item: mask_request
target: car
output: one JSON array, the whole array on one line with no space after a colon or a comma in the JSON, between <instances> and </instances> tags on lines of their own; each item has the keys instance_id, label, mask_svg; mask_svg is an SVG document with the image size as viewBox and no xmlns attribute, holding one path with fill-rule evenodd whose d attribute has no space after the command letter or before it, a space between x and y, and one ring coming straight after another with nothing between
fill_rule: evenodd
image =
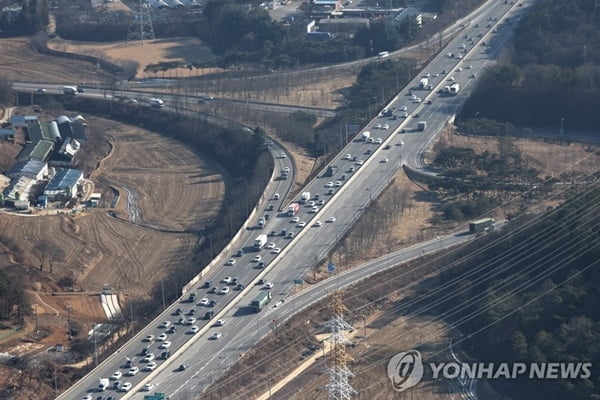
<instances>
[{"instance_id":1,"label":"car","mask_svg":"<svg viewBox=\"0 0 600 400\"><path fill-rule=\"evenodd\" d=\"M145 356L146 355L150 352L150 347L145 347L144 349L143 347L141 354Z\"/></svg>"},{"instance_id":2,"label":"car","mask_svg":"<svg viewBox=\"0 0 600 400\"><path fill-rule=\"evenodd\" d=\"M439 77L440 73L435 73L434 75L435 77Z\"/></svg>"},{"instance_id":3,"label":"car","mask_svg":"<svg viewBox=\"0 0 600 400\"><path fill-rule=\"evenodd\" d=\"M152 361L148 363L144 368L145 371L153 371L157 366L156 362Z\"/></svg>"},{"instance_id":4,"label":"car","mask_svg":"<svg viewBox=\"0 0 600 400\"><path fill-rule=\"evenodd\" d=\"M206 320L210 320L214 315L214 311L207 311L204 316L205 321Z\"/></svg>"},{"instance_id":5,"label":"car","mask_svg":"<svg viewBox=\"0 0 600 400\"><path fill-rule=\"evenodd\" d=\"M458 67L457 70L457 72L462 72L463 68L462 70L462 67Z\"/></svg>"},{"instance_id":6,"label":"car","mask_svg":"<svg viewBox=\"0 0 600 400\"><path fill-rule=\"evenodd\" d=\"M220 294L225 295L229 293L229 288L227 287L225 287L220 290Z\"/></svg>"},{"instance_id":7,"label":"car","mask_svg":"<svg viewBox=\"0 0 600 400\"><path fill-rule=\"evenodd\" d=\"M160 358L162 359L166 359L170 357L170 351L168 350L166 350L162 352Z\"/></svg>"},{"instance_id":8,"label":"car","mask_svg":"<svg viewBox=\"0 0 600 400\"><path fill-rule=\"evenodd\" d=\"M260 255L256 255L253 259L254 262L258 262L262 260L262 257Z\"/></svg>"},{"instance_id":9,"label":"car","mask_svg":"<svg viewBox=\"0 0 600 400\"><path fill-rule=\"evenodd\" d=\"M335 183L335 187L340 187L342 186L342 182L340 181L336 181Z\"/></svg>"},{"instance_id":10,"label":"car","mask_svg":"<svg viewBox=\"0 0 600 400\"><path fill-rule=\"evenodd\" d=\"M306 204L311 207L315 205L315 201L310 201ZM294 221L292 222L296 222L298 221Z\"/></svg>"},{"instance_id":11,"label":"car","mask_svg":"<svg viewBox=\"0 0 600 400\"><path fill-rule=\"evenodd\" d=\"M414 101L415 99L416 101L417 96L413 94L411 96L410 94L410 99Z\"/></svg>"},{"instance_id":12,"label":"car","mask_svg":"<svg viewBox=\"0 0 600 400\"><path fill-rule=\"evenodd\" d=\"M472 69L473 67L470 63L466 68L468 69Z\"/></svg>"},{"instance_id":13,"label":"car","mask_svg":"<svg viewBox=\"0 0 600 400\"><path fill-rule=\"evenodd\" d=\"M226 263L226 265L231 266L235 265L236 261L236 260L232 258L233 259L229 259Z\"/></svg>"},{"instance_id":14,"label":"car","mask_svg":"<svg viewBox=\"0 0 600 400\"><path fill-rule=\"evenodd\" d=\"M209 302L209 299L207 298L202 298L198 303L199 306L207 306Z\"/></svg>"},{"instance_id":15,"label":"car","mask_svg":"<svg viewBox=\"0 0 600 400\"><path fill-rule=\"evenodd\" d=\"M168 349L171 345L172 343L169 341L165 341L158 347L161 349Z\"/></svg>"},{"instance_id":16,"label":"car","mask_svg":"<svg viewBox=\"0 0 600 400\"><path fill-rule=\"evenodd\" d=\"M399 108L401 109L399 110L403 111L407 111L407 106L403 106Z\"/></svg>"},{"instance_id":17,"label":"car","mask_svg":"<svg viewBox=\"0 0 600 400\"><path fill-rule=\"evenodd\" d=\"M286 166L286 168L285 166L283 170L287 172L290 172L290 168Z\"/></svg>"},{"instance_id":18,"label":"car","mask_svg":"<svg viewBox=\"0 0 600 400\"><path fill-rule=\"evenodd\" d=\"M171 325L171 321L166 320L168 321L163 321L163 322L160 326L160 328L167 328Z\"/></svg>"},{"instance_id":19,"label":"car","mask_svg":"<svg viewBox=\"0 0 600 400\"><path fill-rule=\"evenodd\" d=\"M257 264L257 268L264 268L266 265L265 261L261 261Z\"/></svg>"},{"instance_id":20,"label":"car","mask_svg":"<svg viewBox=\"0 0 600 400\"><path fill-rule=\"evenodd\" d=\"M170 327L167 331L167 332L171 334L176 333L176 326L174 325Z\"/></svg>"},{"instance_id":21,"label":"car","mask_svg":"<svg viewBox=\"0 0 600 400\"><path fill-rule=\"evenodd\" d=\"M355 171L355 167L350 167L348 170L349 173L353 173Z\"/></svg>"},{"instance_id":22,"label":"car","mask_svg":"<svg viewBox=\"0 0 600 400\"><path fill-rule=\"evenodd\" d=\"M123 374L122 373L121 371L116 371L108 378L112 380L117 380L121 378Z\"/></svg>"},{"instance_id":23,"label":"car","mask_svg":"<svg viewBox=\"0 0 600 400\"><path fill-rule=\"evenodd\" d=\"M384 124L382 127L382 129L386 130L389 129L389 124Z\"/></svg>"},{"instance_id":24,"label":"car","mask_svg":"<svg viewBox=\"0 0 600 400\"><path fill-rule=\"evenodd\" d=\"M150 353L148 354L144 357L143 362L149 362L154 360L155 356L153 353Z\"/></svg>"},{"instance_id":25,"label":"car","mask_svg":"<svg viewBox=\"0 0 600 400\"><path fill-rule=\"evenodd\" d=\"M82 399L83 400L92 400L92 398L93 398L91 394L89 394L85 395Z\"/></svg>"},{"instance_id":26,"label":"car","mask_svg":"<svg viewBox=\"0 0 600 400\"><path fill-rule=\"evenodd\" d=\"M457 59L461 59L464 57L460 54L457 54L456 57Z\"/></svg>"},{"instance_id":27,"label":"car","mask_svg":"<svg viewBox=\"0 0 600 400\"><path fill-rule=\"evenodd\" d=\"M346 154L343 158L343 160L350 160L352 158L351 154Z\"/></svg>"},{"instance_id":28,"label":"car","mask_svg":"<svg viewBox=\"0 0 600 400\"><path fill-rule=\"evenodd\" d=\"M46 89L44 88L38 88L34 91L37 93L46 93Z\"/></svg>"},{"instance_id":29,"label":"car","mask_svg":"<svg viewBox=\"0 0 600 400\"><path fill-rule=\"evenodd\" d=\"M132 384L129 382L124 382L120 387L120 391L124 392L128 392L132 387Z\"/></svg>"},{"instance_id":30,"label":"car","mask_svg":"<svg viewBox=\"0 0 600 400\"><path fill-rule=\"evenodd\" d=\"M369 155L373 152L372 151L371 149L367 149L364 154Z\"/></svg>"},{"instance_id":31,"label":"car","mask_svg":"<svg viewBox=\"0 0 600 400\"><path fill-rule=\"evenodd\" d=\"M476 74L474 73L472 74L471 74L470 78L476 78Z\"/></svg>"},{"instance_id":32,"label":"car","mask_svg":"<svg viewBox=\"0 0 600 400\"><path fill-rule=\"evenodd\" d=\"M265 246L267 249L272 249L276 247L276 244L273 242L271 242L269 243Z\"/></svg>"},{"instance_id":33,"label":"car","mask_svg":"<svg viewBox=\"0 0 600 400\"><path fill-rule=\"evenodd\" d=\"M382 144L382 138L377 138L375 142L377 144Z\"/></svg>"},{"instance_id":34,"label":"car","mask_svg":"<svg viewBox=\"0 0 600 400\"><path fill-rule=\"evenodd\" d=\"M211 287L208 291L207 293L212 294L216 293L217 291L217 287Z\"/></svg>"},{"instance_id":35,"label":"car","mask_svg":"<svg viewBox=\"0 0 600 400\"><path fill-rule=\"evenodd\" d=\"M196 310L193 308L189 310L186 314L187 316L191 316L195 315Z\"/></svg>"},{"instance_id":36,"label":"car","mask_svg":"<svg viewBox=\"0 0 600 400\"><path fill-rule=\"evenodd\" d=\"M115 390L119 390L122 385L123 385L123 381L119 380L118 380L114 382L113 383L113 389Z\"/></svg>"},{"instance_id":37,"label":"car","mask_svg":"<svg viewBox=\"0 0 600 400\"><path fill-rule=\"evenodd\" d=\"M151 335L147 335L143 340L145 342L152 342L154 340L155 336L150 334ZM116 379L118 379L117 377Z\"/></svg>"},{"instance_id":38,"label":"car","mask_svg":"<svg viewBox=\"0 0 600 400\"><path fill-rule=\"evenodd\" d=\"M296 216L292 218L290 222L292 223L296 223L300 221L300 218ZM314 204L311 205L314 206Z\"/></svg>"},{"instance_id":39,"label":"car","mask_svg":"<svg viewBox=\"0 0 600 400\"><path fill-rule=\"evenodd\" d=\"M327 187L329 188L334 186L334 183L330 181L331 182L326 182L328 183L324 186Z\"/></svg>"},{"instance_id":40,"label":"car","mask_svg":"<svg viewBox=\"0 0 600 400\"><path fill-rule=\"evenodd\" d=\"M321 205L321 206L325 204L325 200L319 200L317 203L317 205Z\"/></svg>"},{"instance_id":41,"label":"car","mask_svg":"<svg viewBox=\"0 0 600 400\"><path fill-rule=\"evenodd\" d=\"M357 160L355 164L361 166L359 165L363 165L364 161L362 160Z\"/></svg>"},{"instance_id":42,"label":"car","mask_svg":"<svg viewBox=\"0 0 600 400\"><path fill-rule=\"evenodd\" d=\"M234 289L239 291L244 289L244 285L241 283L239 283Z\"/></svg>"},{"instance_id":43,"label":"car","mask_svg":"<svg viewBox=\"0 0 600 400\"><path fill-rule=\"evenodd\" d=\"M285 159L287 157L285 153L283 152L281 152L279 157L282 159Z\"/></svg>"},{"instance_id":44,"label":"car","mask_svg":"<svg viewBox=\"0 0 600 400\"><path fill-rule=\"evenodd\" d=\"M312 207L310 211L313 213L317 213L319 210L320 209L316 206Z\"/></svg>"},{"instance_id":45,"label":"car","mask_svg":"<svg viewBox=\"0 0 600 400\"><path fill-rule=\"evenodd\" d=\"M143 388L144 391L150 391L154 388L154 384L150 383L146 383Z\"/></svg>"},{"instance_id":46,"label":"car","mask_svg":"<svg viewBox=\"0 0 600 400\"><path fill-rule=\"evenodd\" d=\"M416 98L415 101L415 103L420 103L422 101L421 98Z\"/></svg>"},{"instance_id":47,"label":"car","mask_svg":"<svg viewBox=\"0 0 600 400\"><path fill-rule=\"evenodd\" d=\"M279 254L281 252L281 248L274 248L271 253L274 254Z\"/></svg>"},{"instance_id":48,"label":"car","mask_svg":"<svg viewBox=\"0 0 600 400\"><path fill-rule=\"evenodd\" d=\"M216 321L215 324L217 326L223 326L225 322L224 319L220 319Z\"/></svg>"},{"instance_id":49,"label":"car","mask_svg":"<svg viewBox=\"0 0 600 400\"><path fill-rule=\"evenodd\" d=\"M415 113L414 116L415 118L419 118L419 113Z\"/></svg>"},{"instance_id":50,"label":"car","mask_svg":"<svg viewBox=\"0 0 600 400\"><path fill-rule=\"evenodd\" d=\"M281 197L280 196L279 193L275 193L274 195L274 199L277 200Z\"/></svg>"},{"instance_id":51,"label":"car","mask_svg":"<svg viewBox=\"0 0 600 400\"><path fill-rule=\"evenodd\" d=\"M294 234L293 232L289 232L287 236L285 237L288 239L293 239L294 235Z\"/></svg>"},{"instance_id":52,"label":"car","mask_svg":"<svg viewBox=\"0 0 600 400\"><path fill-rule=\"evenodd\" d=\"M383 126L379 123L375 125L374 128L375 129L381 129L382 127Z\"/></svg>"},{"instance_id":53,"label":"car","mask_svg":"<svg viewBox=\"0 0 600 400\"><path fill-rule=\"evenodd\" d=\"M345 180L347 177L347 175L346 174L342 174L340 178L341 180Z\"/></svg>"},{"instance_id":54,"label":"car","mask_svg":"<svg viewBox=\"0 0 600 400\"><path fill-rule=\"evenodd\" d=\"M137 99L133 98L128 98L125 102L125 103L132 104L136 104L138 103Z\"/></svg>"},{"instance_id":55,"label":"car","mask_svg":"<svg viewBox=\"0 0 600 400\"><path fill-rule=\"evenodd\" d=\"M408 113L406 111L401 113L401 117L406 118L408 117Z\"/></svg>"},{"instance_id":56,"label":"car","mask_svg":"<svg viewBox=\"0 0 600 400\"><path fill-rule=\"evenodd\" d=\"M231 284L233 285L237 285L239 282L239 278L235 278L233 279Z\"/></svg>"},{"instance_id":57,"label":"car","mask_svg":"<svg viewBox=\"0 0 600 400\"><path fill-rule=\"evenodd\" d=\"M432 100L430 99L428 100L427 100L426 104L429 105L433 104L432 103Z\"/></svg>"},{"instance_id":58,"label":"car","mask_svg":"<svg viewBox=\"0 0 600 400\"><path fill-rule=\"evenodd\" d=\"M336 218L333 216L331 216L327 221L327 222L332 223L336 221Z\"/></svg>"},{"instance_id":59,"label":"car","mask_svg":"<svg viewBox=\"0 0 600 400\"><path fill-rule=\"evenodd\" d=\"M317 220L314 224L315 227L320 227L322 226L322 222L318 220L318 222Z\"/></svg>"},{"instance_id":60,"label":"car","mask_svg":"<svg viewBox=\"0 0 600 400\"><path fill-rule=\"evenodd\" d=\"M192 326L190 325L194 325L196 321L196 318L195 317L191 317L186 320L186 324Z\"/></svg>"},{"instance_id":61,"label":"car","mask_svg":"<svg viewBox=\"0 0 600 400\"><path fill-rule=\"evenodd\" d=\"M139 368L136 366L134 366L129 369L127 373L128 376L135 376L139 372Z\"/></svg>"},{"instance_id":62,"label":"car","mask_svg":"<svg viewBox=\"0 0 600 400\"><path fill-rule=\"evenodd\" d=\"M209 338L212 340L217 340L222 337L222 334L220 332L216 332Z\"/></svg>"},{"instance_id":63,"label":"car","mask_svg":"<svg viewBox=\"0 0 600 400\"><path fill-rule=\"evenodd\" d=\"M187 369L187 365L186 364L182 364L178 367L178 371L185 371Z\"/></svg>"},{"instance_id":64,"label":"car","mask_svg":"<svg viewBox=\"0 0 600 400\"><path fill-rule=\"evenodd\" d=\"M222 283L230 284L231 283L233 278L229 276L226 276L226 277L222 279Z\"/></svg>"},{"instance_id":65,"label":"car","mask_svg":"<svg viewBox=\"0 0 600 400\"><path fill-rule=\"evenodd\" d=\"M157 341L165 341L167 338L167 334L165 333L163 333L157 337Z\"/></svg>"},{"instance_id":66,"label":"car","mask_svg":"<svg viewBox=\"0 0 600 400\"><path fill-rule=\"evenodd\" d=\"M380 161L383 163L388 163L389 159L388 158L384 158Z\"/></svg>"},{"instance_id":67,"label":"car","mask_svg":"<svg viewBox=\"0 0 600 400\"><path fill-rule=\"evenodd\" d=\"M274 209L274 205L272 204L270 204L267 209L267 211L273 211Z\"/></svg>"},{"instance_id":68,"label":"car","mask_svg":"<svg viewBox=\"0 0 600 400\"><path fill-rule=\"evenodd\" d=\"M398 144L398 145L403 146L404 144L405 143L401 140Z\"/></svg>"},{"instance_id":69,"label":"car","mask_svg":"<svg viewBox=\"0 0 600 400\"><path fill-rule=\"evenodd\" d=\"M208 305L208 307L215 307L217 305L217 301L215 300L211 300Z\"/></svg>"},{"instance_id":70,"label":"car","mask_svg":"<svg viewBox=\"0 0 600 400\"><path fill-rule=\"evenodd\" d=\"M448 81L454 82L455 80L456 79L452 76L451 75L448 79Z\"/></svg>"},{"instance_id":71,"label":"car","mask_svg":"<svg viewBox=\"0 0 600 400\"><path fill-rule=\"evenodd\" d=\"M173 316L177 316L181 315L183 311L182 310L181 308L177 308L172 314ZM150 336L154 336L152 335L147 335ZM153 340L153 338L150 340L149 341Z\"/></svg>"},{"instance_id":72,"label":"car","mask_svg":"<svg viewBox=\"0 0 600 400\"><path fill-rule=\"evenodd\" d=\"M265 284L265 288L268 289L274 288L272 287L274 286L272 282L268 282Z\"/></svg>"},{"instance_id":73,"label":"car","mask_svg":"<svg viewBox=\"0 0 600 400\"><path fill-rule=\"evenodd\" d=\"M257 285L264 285L266 283L266 279L264 278L262 278L258 280Z\"/></svg>"},{"instance_id":74,"label":"car","mask_svg":"<svg viewBox=\"0 0 600 400\"><path fill-rule=\"evenodd\" d=\"M185 323L185 318L179 318L177 322L176 321L177 325L184 325Z\"/></svg>"},{"instance_id":75,"label":"car","mask_svg":"<svg viewBox=\"0 0 600 400\"><path fill-rule=\"evenodd\" d=\"M199 327L197 325L193 325L193 327L192 325L189 331L192 334L194 334L198 332L199 331Z\"/></svg>"}]
</instances>

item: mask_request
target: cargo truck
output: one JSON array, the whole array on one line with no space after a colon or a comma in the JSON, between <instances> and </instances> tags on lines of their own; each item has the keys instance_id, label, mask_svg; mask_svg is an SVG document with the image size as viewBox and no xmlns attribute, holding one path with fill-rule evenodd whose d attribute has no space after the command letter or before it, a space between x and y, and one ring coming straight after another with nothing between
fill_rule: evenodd
<instances>
[{"instance_id":1,"label":"cargo truck","mask_svg":"<svg viewBox=\"0 0 600 400\"><path fill-rule=\"evenodd\" d=\"M301 198L300 200L302 204L303 204L307 203L310 199L310 192L304 192L301 194Z\"/></svg>"},{"instance_id":2,"label":"cargo truck","mask_svg":"<svg viewBox=\"0 0 600 400\"><path fill-rule=\"evenodd\" d=\"M450 95L457 95L460 90L460 87L458 83L454 83L454 84L449 86L445 86L443 90L444 93Z\"/></svg>"},{"instance_id":3,"label":"cargo truck","mask_svg":"<svg viewBox=\"0 0 600 400\"><path fill-rule=\"evenodd\" d=\"M63 86L63 94L68 95L76 95L78 92L77 87L73 86Z\"/></svg>"},{"instance_id":4,"label":"cargo truck","mask_svg":"<svg viewBox=\"0 0 600 400\"><path fill-rule=\"evenodd\" d=\"M361 137L363 141L368 141L368 140L370 137L370 133L369 131L365 131L363 132Z\"/></svg>"},{"instance_id":5,"label":"cargo truck","mask_svg":"<svg viewBox=\"0 0 600 400\"><path fill-rule=\"evenodd\" d=\"M255 239L254 246L255 249L258 250L262 249L267 242L267 235L265 234L261 234Z\"/></svg>"},{"instance_id":6,"label":"cargo truck","mask_svg":"<svg viewBox=\"0 0 600 400\"><path fill-rule=\"evenodd\" d=\"M469 229L470 233L476 233L489 230L494 228L495 224L495 220L492 218L483 218L485 219L480 219L469 223Z\"/></svg>"},{"instance_id":7,"label":"cargo truck","mask_svg":"<svg viewBox=\"0 0 600 400\"><path fill-rule=\"evenodd\" d=\"M109 379L105 378L100 378L99 381L98 390L101 392L105 391L109 386Z\"/></svg>"},{"instance_id":8,"label":"cargo truck","mask_svg":"<svg viewBox=\"0 0 600 400\"><path fill-rule=\"evenodd\" d=\"M428 78L425 77L421 79L419 83L419 87L422 89L426 89L428 86Z\"/></svg>"},{"instance_id":9,"label":"cargo truck","mask_svg":"<svg viewBox=\"0 0 600 400\"><path fill-rule=\"evenodd\" d=\"M164 107L164 102L162 99L156 98L150 98L149 101L150 106L157 108L160 108Z\"/></svg>"},{"instance_id":10,"label":"cargo truck","mask_svg":"<svg viewBox=\"0 0 600 400\"><path fill-rule=\"evenodd\" d=\"M300 207L298 203L292 203L288 208L288 216L294 216L299 211Z\"/></svg>"},{"instance_id":11,"label":"cargo truck","mask_svg":"<svg viewBox=\"0 0 600 400\"><path fill-rule=\"evenodd\" d=\"M251 305L254 309L256 313L259 313L270 301L272 297L271 292L272 291L264 291L260 293L259 293L252 302Z\"/></svg>"}]
</instances>

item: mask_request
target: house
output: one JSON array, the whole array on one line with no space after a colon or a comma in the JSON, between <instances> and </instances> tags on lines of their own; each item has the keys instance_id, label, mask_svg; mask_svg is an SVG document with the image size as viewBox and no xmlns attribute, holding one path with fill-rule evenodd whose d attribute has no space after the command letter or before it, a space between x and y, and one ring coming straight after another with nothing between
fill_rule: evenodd
<instances>
[{"instance_id":1,"label":"house","mask_svg":"<svg viewBox=\"0 0 600 400\"><path fill-rule=\"evenodd\" d=\"M20 115L14 115L10 117L9 121L12 126L17 127L26 127L28 122L33 121L37 121L38 117L35 115L30 115L26 116Z\"/></svg>"},{"instance_id":2,"label":"house","mask_svg":"<svg viewBox=\"0 0 600 400\"><path fill-rule=\"evenodd\" d=\"M45 140L42 140L36 143L27 143L23 150L19 154L17 158L18 161L23 161L32 159L36 160L45 161L53 150L54 148L54 142L49 141Z\"/></svg>"},{"instance_id":3,"label":"house","mask_svg":"<svg viewBox=\"0 0 600 400\"><path fill-rule=\"evenodd\" d=\"M14 206L16 210L28 210L30 205L29 200L16 200L13 202L13 206Z\"/></svg>"},{"instance_id":4,"label":"house","mask_svg":"<svg viewBox=\"0 0 600 400\"><path fill-rule=\"evenodd\" d=\"M6 188L3 193L5 203L7 203L10 205L14 205L14 200L27 200L29 197L31 189L36 182L35 180L25 176L21 176L17 178L12 180Z\"/></svg>"},{"instance_id":5,"label":"house","mask_svg":"<svg viewBox=\"0 0 600 400\"><path fill-rule=\"evenodd\" d=\"M405 19L406 18L412 18L416 19L418 25L422 27L423 19L422 13L421 11L417 9L412 7L408 7L401 12L393 18L394 21L398 23Z\"/></svg>"},{"instance_id":6,"label":"house","mask_svg":"<svg viewBox=\"0 0 600 400\"><path fill-rule=\"evenodd\" d=\"M15 164L7 171L6 175L12 179L16 179L19 177L24 176L30 178L34 180L42 180L44 176L48 175L48 164L42 161L31 159L32 160L20 161Z\"/></svg>"},{"instance_id":7,"label":"house","mask_svg":"<svg viewBox=\"0 0 600 400\"><path fill-rule=\"evenodd\" d=\"M16 133L15 129L9 128L0 128L0 138L4 140L9 140L14 139L15 133Z\"/></svg>"},{"instance_id":8,"label":"house","mask_svg":"<svg viewBox=\"0 0 600 400\"><path fill-rule=\"evenodd\" d=\"M76 169L61 169L56 174L46 186L43 193L50 201L54 201L60 198L64 198L69 199L75 197L77 193L77 185L83 178L83 171Z\"/></svg>"}]
</instances>

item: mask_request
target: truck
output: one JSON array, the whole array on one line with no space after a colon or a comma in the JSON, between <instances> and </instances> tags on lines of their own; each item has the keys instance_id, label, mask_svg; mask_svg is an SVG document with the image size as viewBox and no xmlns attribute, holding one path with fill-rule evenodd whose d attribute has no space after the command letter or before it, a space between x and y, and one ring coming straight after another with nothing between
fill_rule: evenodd
<instances>
[{"instance_id":1,"label":"truck","mask_svg":"<svg viewBox=\"0 0 600 400\"><path fill-rule=\"evenodd\" d=\"M109 386L109 379L105 378L100 378L99 381L98 390L101 392L105 391Z\"/></svg>"},{"instance_id":2,"label":"truck","mask_svg":"<svg viewBox=\"0 0 600 400\"><path fill-rule=\"evenodd\" d=\"M151 107L160 108L164 107L164 102L162 99L156 98L150 98L149 101L149 103Z\"/></svg>"},{"instance_id":3,"label":"truck","mask_svg":"<svg viewBox=\"0 0 600 400\"><path fill-rule=\"evenodd\" d=\"M333 176L335 172L334 166L330 166L332 165L328 166L323 176L328 177Z\"/></svg>"},{"instance_id":4,"label":"truck","mask_svg":"<svg viewBox=\"0 0 600 400\"><path fill-rule=\"evenodd\" d=\"M259 218L258 221L258 226L259 228L263 228L265 225L265 219L263 218Z\"/></svg>"},{"instance_id":5,"label":"truck","mask_svg":"<svg viewBox=\"0 0 600 400\"><path fill-rule=\"evenodd\" d=\"M68 95L76 95L78 92L77 87L73 86L63 86L63 94Z\"/></svg>"},{"instance_id":6,"label":"truck","mask_svg":"<svg viewBox=\"0 0 600 400\"><path fill-rule=\"evenodd\" d=\"M454 83L454 84L447 86L445 86L443 91L445 94L452 95L457 95L460 89L460 87L458 83Z\"/></svg>"},{"instance_id":7,"label":"truck","mask_svg":"<svg viewBox=\"0 0 600 400\"><path fill-rule=\"evenodd\" d=\"M378 53L378 58L381 59L389 57L389 52L387 51L383 51Z\"/></svg>"},{"instance_id":8,"label":"truck","mask_svg":"<svg viewBox=\"0 0 600 400\"><path fill-rule=\"evenodd\" d=\"M417 130L423 132L421 131L425 131L427 127L427 122L425 121L419 121L417 126Z\"/></svg>"},{"instance_id":9,"label":"truck","mask_svg":"<svg viewBox=\"0 0 600 400\"><path fill-rule=\"evenodd\" d=\"M195 302L197 300L197 296L196 293L193 292L189 294L187 301L191 303Z\"/></svg>"},{"instance_id":10,"label":"truck","mask_svg":"<svg viewBox=\"0 0 600 400\"><path fill-rule=\"evenodd\" d=\"M428 86L429 82L427 77L423 77L419 82L419 87L422 89L426 89Z\"/></svg>"},{"instance_id":11,"label":"truck","mask_svg":"<svg viewBox=\"0 0 600 400\"><path fill-rule=\"evenodd\" d=\"M271 292L272 291L264 291L260 293L259 293L251 303L251 305L254 309L256 313L258 313L270 302L272 297Z\"/></svg>"},{"instance_id":12,"label":"truck","mask_svg":"<svg viewBox=\"0 0 600 400\"><path fill-rule=\"evenodd\" d=\"M265 234L261 234L255 239L254 246L255 249L258 250L262 249L267 242L267 235Z\"/></svg>"},{"instance_id":13,"label":"truck","mask_svg":"<svg viewBox=\"0 0 600 400\"><path fill-rule=\"evenodd\" d=\"M370 132L368 131L364 131L361 136L362 140L367 142L370 137Z\"/></svg>"},{"instance_id":14,"label":"truck","mask_svg":"<svg viewBox=\"0 0 600 400\"><path fill-rule=\"evenodd\" d=\"M299 204L297 203L292 203L288 208L288 216L293 216L297 214L300 208Z\"/></svg>"},{"instance_id":15,"label":"truck","mask_svg":"<svg viewBox=\"0 0 600 400\"><path fill-rule=\"evenodd\" d=\"M481 219L473 221L469 223L469 232L472 233L476 233L489 230L494 228L496 220L492 218L483 218L485 219Z\"/></svg>"},{"instance_id":16,"label":"truck","mask_svg":"<svg viewBox=\"0 0 600 400\"><path fill-rule=\"evenodd\" d=\"M312 197L310 196L310 192L303 192L301 195L300 202L303 204L307 203L310 199Z\"/></svg>"}]
</instances>

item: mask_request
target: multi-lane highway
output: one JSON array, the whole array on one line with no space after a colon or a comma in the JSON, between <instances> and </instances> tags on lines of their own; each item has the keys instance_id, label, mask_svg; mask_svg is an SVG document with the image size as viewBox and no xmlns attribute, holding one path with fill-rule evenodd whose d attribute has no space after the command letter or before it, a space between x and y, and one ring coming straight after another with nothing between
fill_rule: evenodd
<instances>
[{"instance_id":1,"label":"multi-lane highway","mask_svg":"<svg viewBox=\"0 0 600 400\"><path fill-rule=\"evenodd\" d=\"M167 336L171 358L158 361L155 372L139 372L135 376L118 378L135 386L129 393L119 393L120 398L142 398L144 384L149 383L172 399L182 398L188 394L199 393L226 368L233 364L235 359L258 341L261 335L268 331L267 312L253 313L248 306L257 293L267 290L263 284L256 284L260 277L274 285L272 291L274 304L286 297L293 286L293 280L305 276L316 262L324 257L367 206L388 184L404 163L416 168L422 168L421 155L429 142L461 105L483 67L494 58L509 34L511 26L502 20L510 13L519 12L526 7L514 7L500 2L492 3L466 26L461 34L446 47L424 70L433 86L432 90L417 89L420 75L386 107L393 115L376 117L365 129L369 131L374 143L358 140L349 144L332 163L332 176L315 178L306 188L315 204L303 204L295 222L287 215L282 192L276 185L287 185L286 180L270 184L268 197L250 225L256 226L259 219L269 215L264 228L257 228L242 236L229 254L219 260L222 264L211 269L206 278L220 291L226 287L230 288L228 294L209 293L210 288L203 288L203 281L185 295L185 299L192 292L198 296L193 303L181 302L174 305L106 361L59 398L78 399L98 387L98 378L107 378L116 371L127 373L126 360L133 359L133 365L143 369L148 363L143 362L142 351L146 346L156 356L160 355L163 341L142 342L147 335L158 335L167 329L158 327L164 320L178 327L176 332ZM271 249L252 250L254 239L261 233L269 234L268 241L281 250L278 255ZM461 90L457 96L444 96L437 91L446 85L451 76L460 84ZM279 149L273 149L277 159L275 175L279 176L283 169L292 167L287 157L281 157ZM237 278L245 287L238 291L223 281L226 277ZM217 301L216 307L198 305L203 298ZM178 318L198 318L189 325L176 324ZM416 131L417 121L427 121L427 128L423 132ZM212 321L199 319L208 311L216 311ZM186 316L174 315L178 308L187 314L193 308L195 313ZM216 319L223 319L224 326L214 326ZM200 331L194 334L188 333L195 324ZM234 301L224 306L235 293L240 293ZM259 255L264 265L252 261ZM212 335L218 332L223 336L211 340ZM232 265L225 265L228 259L236 260ZM239 257L234 256L239 249L243 251ZM178 370L183 363L189 368ZM290 231L295 238L287 238ZM409 117L401 117L404 111ZM286 236L280 234L285 228Z\"/></svg>"}]
</instances>

